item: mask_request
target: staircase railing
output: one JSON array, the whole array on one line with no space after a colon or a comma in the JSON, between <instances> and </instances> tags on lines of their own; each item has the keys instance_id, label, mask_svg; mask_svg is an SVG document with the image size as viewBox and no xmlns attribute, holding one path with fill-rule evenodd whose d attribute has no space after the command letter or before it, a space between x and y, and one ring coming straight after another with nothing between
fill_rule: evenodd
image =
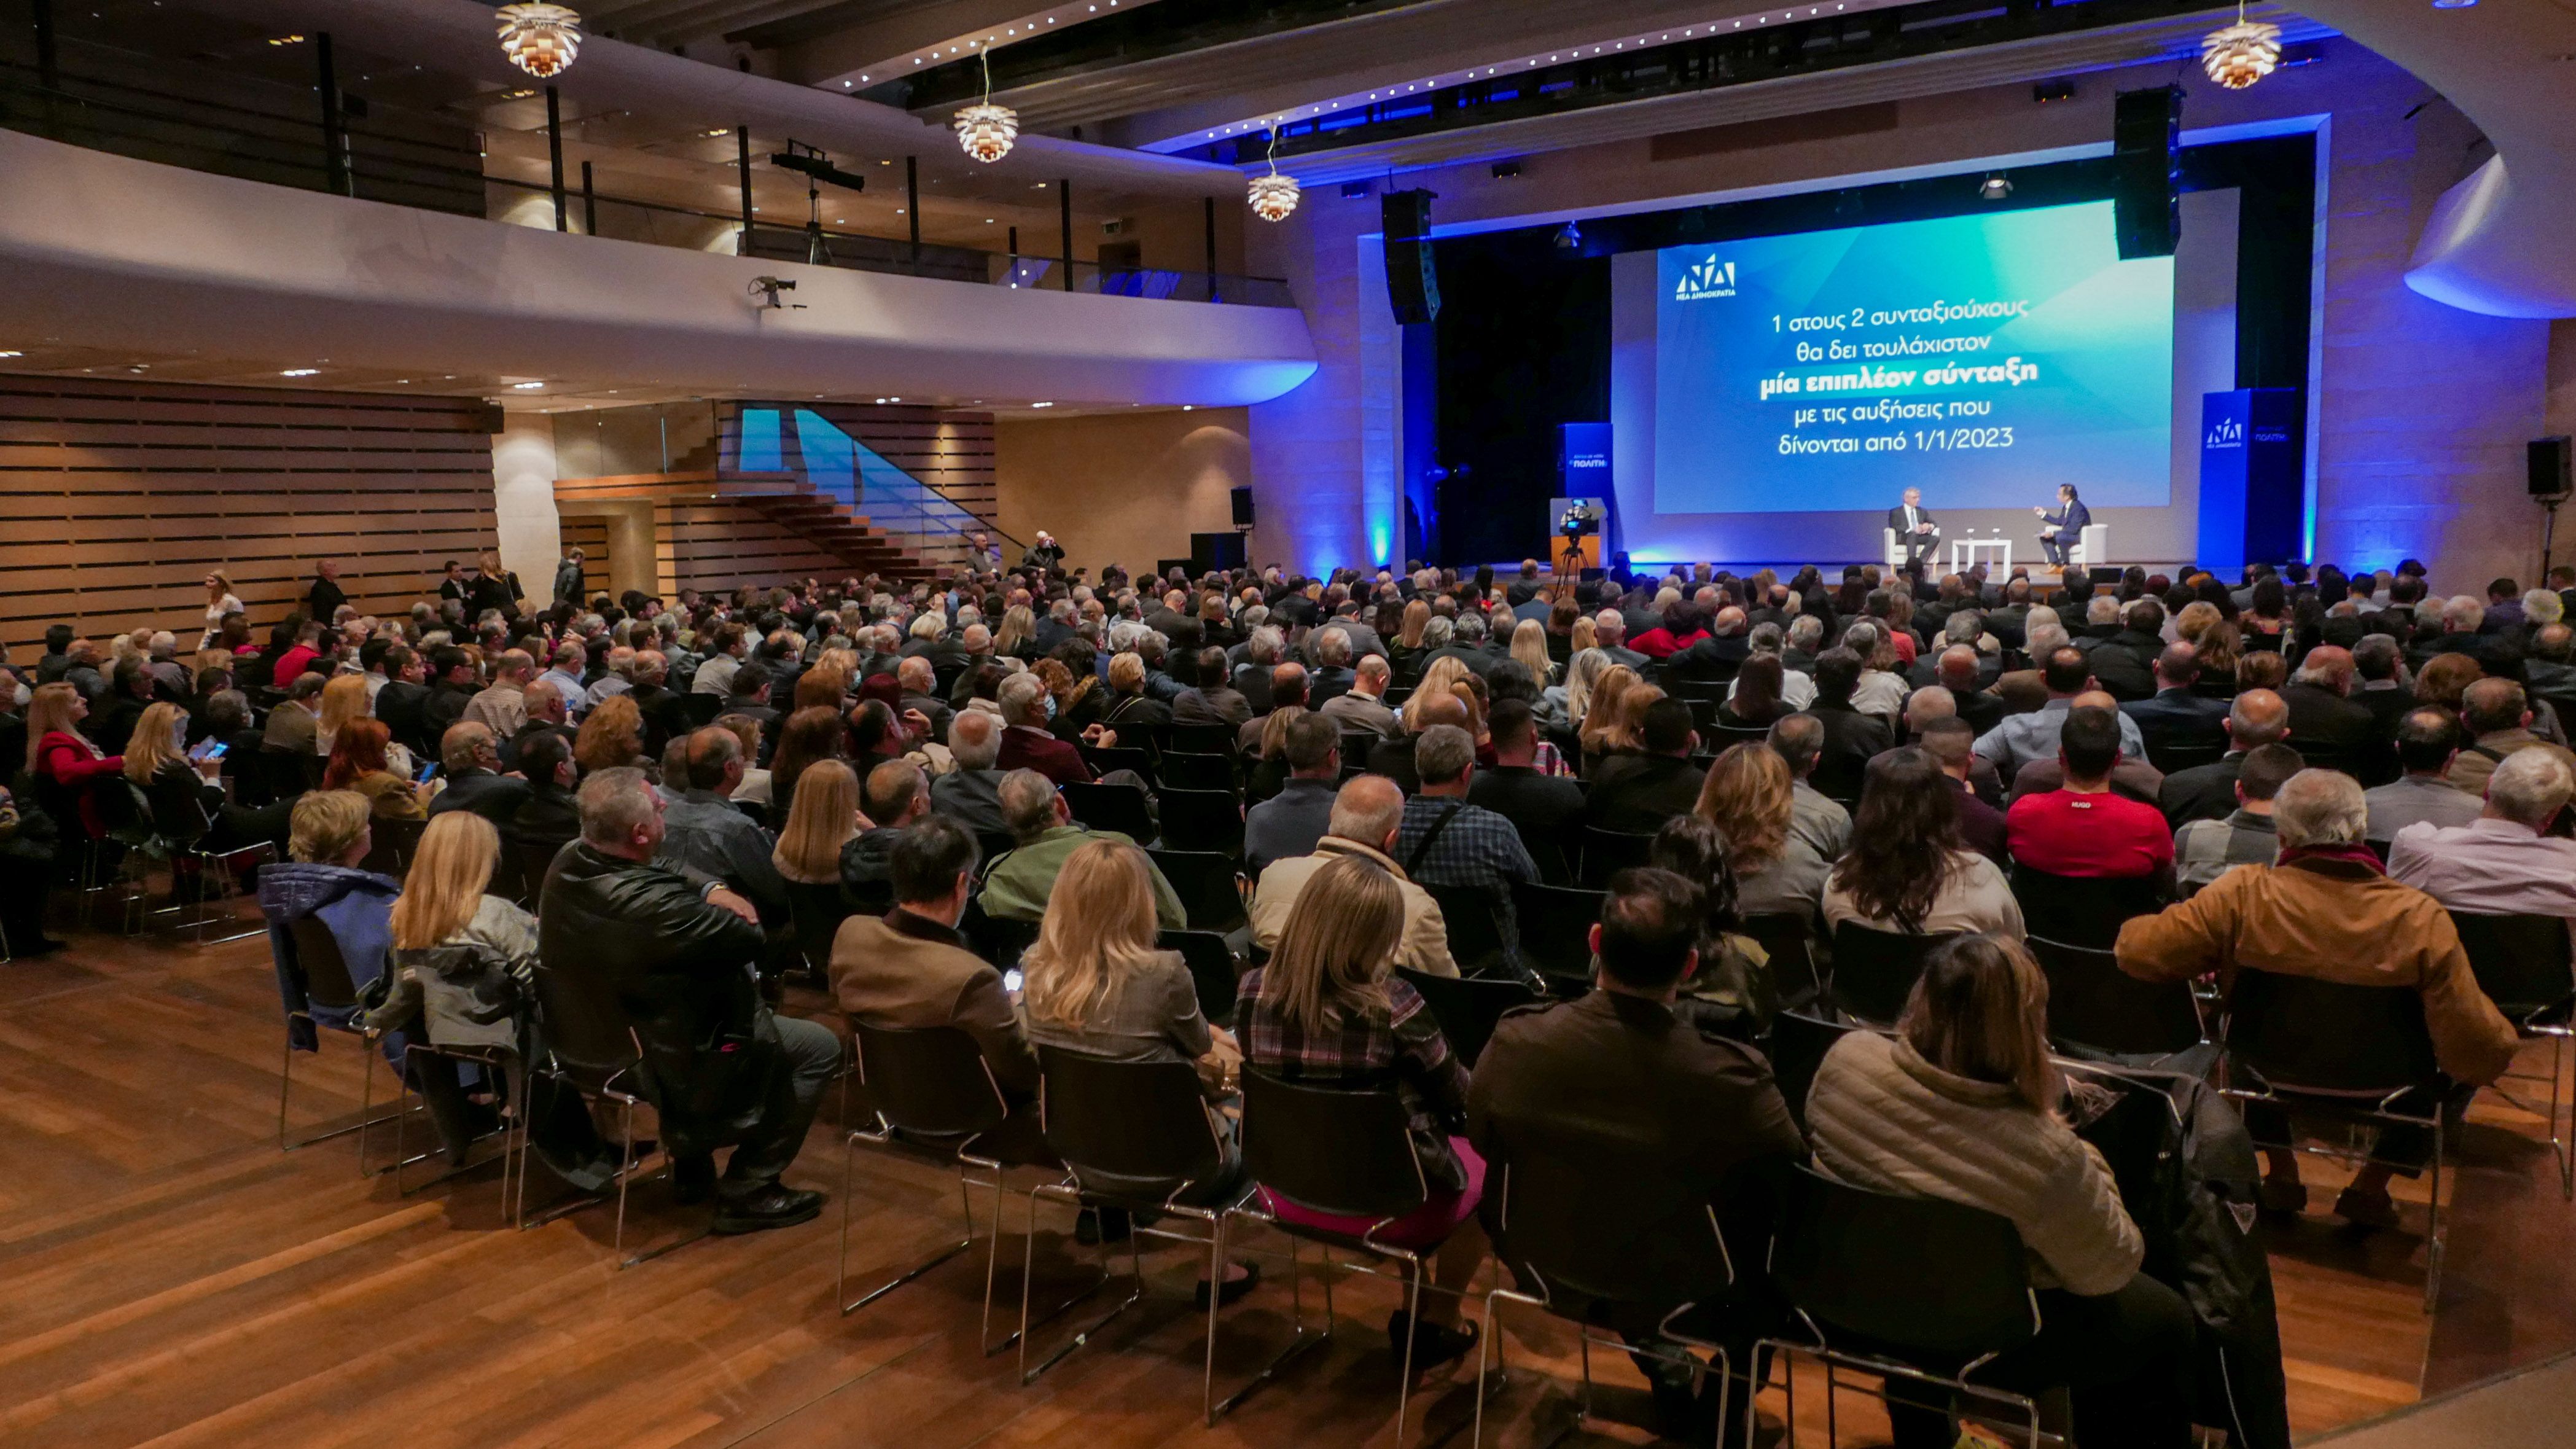
<instances>
[{"instance_id":1,"label":"staircase railing","mask_svg":"<svg viewBox=\"0 0 2576 1449\"><path fill-rule=\"evenodd\" d=\"M930 565L964 566L974 562L973 535L981 533L1003 550L1005 562L1016 560L1024 545L923 482L815 412L801 408L793 411L798 458L782 457L815 492L851 508L877 532ZM752 430L752 409L744 410L747 433Z\"/></svg>"}]
</instances>

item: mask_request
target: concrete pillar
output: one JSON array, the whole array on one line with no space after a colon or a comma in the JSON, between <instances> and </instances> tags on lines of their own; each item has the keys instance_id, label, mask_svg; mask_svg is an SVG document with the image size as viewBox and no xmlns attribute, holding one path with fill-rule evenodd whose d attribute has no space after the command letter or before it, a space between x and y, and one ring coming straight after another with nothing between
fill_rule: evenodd
<instances>
[{"instance_id":1,"label":"concrete pillar","mask_svg":"<svg viewBox=\"0 0 2576 1449\"><path fill-rule=\"evenodd\" d=\"M552 416L544 413L511 413L502 432L492 438L496 529L503 568L517 574L533 605L541 607L550 600L555 568L561 556L561 527L554 494L557 468Z\"/></svg>"}]
</instances>

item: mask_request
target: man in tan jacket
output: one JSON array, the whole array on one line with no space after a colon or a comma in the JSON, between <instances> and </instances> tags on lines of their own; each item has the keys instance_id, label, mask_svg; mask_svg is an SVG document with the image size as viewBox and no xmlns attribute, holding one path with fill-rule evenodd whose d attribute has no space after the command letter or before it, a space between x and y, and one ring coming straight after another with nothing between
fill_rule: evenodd
<instances>
[{"instance_id":1,"label":"man in tan jacket","mask_svg":"<svg viewBox=\"0 0 2576 1449\"><path fill-rule=\"evenodd\" d=\"M2311 768L2293 776L2275 796L2274 817L2281 849L2277 865L2239 864L2187 901L2123 925L2115 947L2120 969L2145 981L2178 981L2217 972L2222 992L2231 994L2241 972L2252 970L2347 984L2410 988L2420 993L2437 1065L2461 1089L2443 1103L2447 1115L2463 1109L2472 1088L2492 1083L2513 1060L2517 1033L2479 988L2453 924L2440 903L2421 891L2388 878L2363 842L2368 812L2359 783L2339 772ZM2359 1223L2384 1226L2395 1218L2385 1185L2393 1169L2420 1166L2426 1146L2415 1133L2383 1129L2375 1158L2337 1200L2336 1214ZM2305 1204L2294 1152L2266 1147L2265 1205L2297 1211Z\"/></svg>"},{"instance_id":2,"label":"man in tan jacket","mask_svg":"<svg viewBox=\"0 0 2576 1449\"><path fill-rule=\"evenodd\" d=\"M1044 1160L1036 1109L1040 1071L998 970L969 951L956 928L971 890L978 852L975 839L965 828L943 817L925 816L901 832L888 857L897 906L882 917L855 915L844 921L833 942L828 971L835 1002L853 1022L896 1028L957 1027L973 1037L1011 1110L1008 1123L979 1142L975 1150L1005 1162Z\"/></svg>"},{"instance_id":3,"label":"man in tan jacket","mask_svg":"<svg viewBox=\"0 0 2576 1449\"><path fill-rule=\"evenodd\" d=\"M1327 827L1313 854L1277 860L1262 871L1249 912L1253 944L1265 951L1274 949L1298 896L1315 872L1338 855L1357 855L1383 866L1395 878L1404 901L1404 925L1394 962L1398 966L1432 975L1454 977L1460 974L1447 945L1445 920L1440 907L1422 887L1412 882L1391 855L1402 822L1405 800L1402 790L1385 776L1361 775L1343 784L1336 794Z\"/></svg>"}]
</instances>

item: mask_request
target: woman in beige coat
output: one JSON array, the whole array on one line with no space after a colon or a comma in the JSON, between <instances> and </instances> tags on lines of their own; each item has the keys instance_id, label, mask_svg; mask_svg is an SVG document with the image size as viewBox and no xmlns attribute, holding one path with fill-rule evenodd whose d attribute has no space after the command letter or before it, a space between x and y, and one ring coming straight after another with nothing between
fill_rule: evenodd
<instances>
[{"instance_id":1,"label":"woman in beige coat","mask_svg":"<svg viewBox=\"0 0 2576 1449\"><path fill-rule=\"evenodd\" d=\"M2176 1291L2139 1272L2144 1245L2101 1155L2073 1133L2056 1110L2065 1089L2045 1046L2047 979L2019 943L1972 933L1935 950L1891 1037L1860 1030L1844 1037L1824 1059L1810 1091L1807 1117L1817 1166L1839 1180L1879 1192L1941 1198L2007 1217L2022 1236L2042 1324L2040 1335L1978 1372L1978 1381L2032 1393L2060 1386L2073 1389L2075 1440L2087 1448L2185 1445L2190 1434L2192 1316ZM1890 1404L1899 1447L1952 1443L1954 1436L1935 1407Z\"/></svg>"}]
</instances>

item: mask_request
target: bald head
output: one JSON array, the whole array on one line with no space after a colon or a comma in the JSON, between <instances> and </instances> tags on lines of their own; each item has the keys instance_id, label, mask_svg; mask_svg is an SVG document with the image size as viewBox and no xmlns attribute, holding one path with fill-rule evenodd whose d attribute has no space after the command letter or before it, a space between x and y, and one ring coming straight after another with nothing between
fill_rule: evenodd
<instances>
[{"instance_id":1,"label":"bald head","mask_svg":"<svg viewBox=\"0 0 2576 1449\"><path fill-rule=\"evenodd\" d=\"M1974 688L1980 669L1980 656L1973 647L1962 644L1946 648L1939 657L1936 668L1941 683L1954 693Z\"/></svg>"},{"instance_id":2,"label":"bald head","mask_svg":"<svg viewBox=\"0 0 2576 1449\"><path fill-rule=\"evenodd\" d=\"M1333 837L1353 841L1384 852L1392 849L1404 808L1404 794L1394 781L1380 775L1362 774L1343 784L1336 794L1326 830Z\"/></svg>"},{"instance_id":3,"label":"bald head","mask_svg":"<svg viewBox=\"0 0 2576 1449\"><path fill-rule=\"evenodd\" d=\"M2233 748L2241 751L2283 741L2289 734L2286 706L2278 694L2268 689L2253 689L2239 694L2233 702L2225 725Z\"/></svg>"},{"instance_id":4,"label":"bald head","mask_svg":"<svg viewBox=\"0 0 2576 1449\"><path fill-rule=\"evenodd\" d=\"M2294 683L2328 689L2340 695L2349 693L2355 673L2355 663L2352 655L2343 648L2329 645L2321 645L2310 650L2295 677Z\"/></svg>"},{"instance_id":5,"label":"bald head","mask_svg":"<svg viewBox=\"0 0 2576 1449\"><path fill-rule=\"evenodd\" d=\"M1937 684L1914 691L1905 705L1905 720L1909 733L1919 738L1933 722L1957 717L1955 695L1947 688Z\"/></svg>"},{"instance_id":6,"label":"bald head","mask_svg":"<svg viewBox=\"0 0 2576 1449\"><path fill-rule=\"evenodd\" d=\"M1453 693L1443 692L1412 701L1405 724L1409 732L1418 734L1435 726L1446 724L1464 729L1470 718L1465 703Z\"/></svg>"}]
</instances>

